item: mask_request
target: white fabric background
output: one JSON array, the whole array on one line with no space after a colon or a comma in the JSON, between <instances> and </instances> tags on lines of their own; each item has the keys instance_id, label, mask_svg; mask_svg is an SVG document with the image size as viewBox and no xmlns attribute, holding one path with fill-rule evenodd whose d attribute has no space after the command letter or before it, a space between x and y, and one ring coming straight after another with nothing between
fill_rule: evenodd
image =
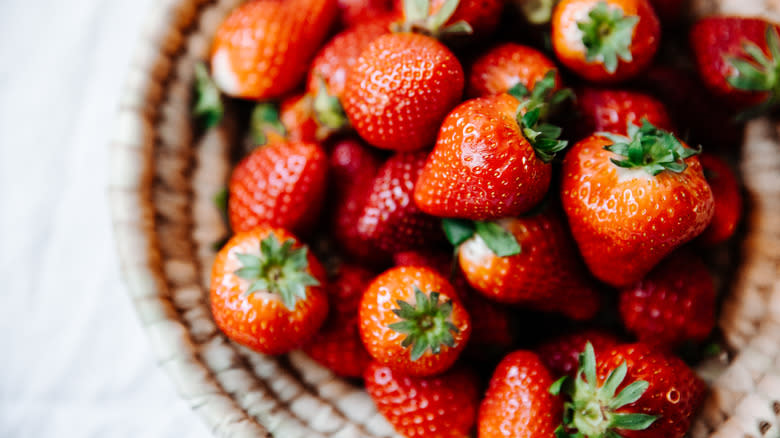
<instances>
[{"instance_id":1,"label":"white fabric background","mask_svg":"<svg viewBox=\"0 0 780 438\"><path fill-rule=\"evenodd\" d=\"M172 385L156 364L121 282L110 224L105 186L108 160L107 144L124 76L148 9L155 6L152 0L0 0L0 437L209 437L205 426L176 395Z\"/></svg>"}]
</instances>

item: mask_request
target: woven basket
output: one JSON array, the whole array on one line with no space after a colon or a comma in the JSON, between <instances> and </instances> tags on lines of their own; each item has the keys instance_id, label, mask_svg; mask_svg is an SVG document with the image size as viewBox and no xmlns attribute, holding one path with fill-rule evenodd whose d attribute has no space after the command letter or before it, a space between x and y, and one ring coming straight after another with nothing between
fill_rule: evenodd
<instances>
[{"instance_id":1,"label":"woven basket","mask_svg":"<svg viewBox=\"0 0 780 438\"><path fill-rule=\"evenodd\" d=\"M397 436L362 389L338 378L298 351L281 358L264 356L232 343L220 333L211 317L207 297L209 269L214 254L213 243L227 234L220 214L213 206L212 197L224 187L229 174L229 145L241 142L241 133L229 122L200 136L190 120L194 63L207 58L211 38L222 19L243 0L165 0L156 3L128 78L112 143L110 193L114 227L124 276L134 304L150 338L160 364L170 374L180 394L206 422L217 437L389 437ZM692 437L780 437L780 224L780 126L768 120L751 121L746 130L740 168L751 208L745 219L748 231L741 244L743 255L730 294L723 307L720 322L730 353L701 365L700 372L714 387L691 431ZM779 18L780 5L760 0L702 0L693 7L697 15L721 11Z\"/></svg>"}]
</instances>

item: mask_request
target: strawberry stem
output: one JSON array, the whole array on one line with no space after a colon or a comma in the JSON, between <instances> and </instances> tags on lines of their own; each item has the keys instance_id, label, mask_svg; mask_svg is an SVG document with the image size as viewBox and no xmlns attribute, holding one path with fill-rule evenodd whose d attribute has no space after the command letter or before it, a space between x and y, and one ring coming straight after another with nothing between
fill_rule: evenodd
<instances>
[{"instance_id":1,"label":"strawberry stem","mask_svg":"<svg viewBox=\"0 0 780 438\"><path fill-rule=\"evenodd\" d=\"M258 103L253 110L250 119L250 131L254 144L260 146L265 145L268 141L268 133L273 132L282 137L286 137L286 129L282 123L279 116L279 112L277 108L274 104L265 102L266 103Z\"/></svg>"},{"instance_id":2,"label":"strawberry stem","mask_svg":"<svg viewBox=\"0 0 780 438\"><path fill-rule=\"evenodd\" d=\"M328 93L327 86L323 78L318 76L318 89L313 101L313 110L316 120L320 126L322 128L330 133L344 129L348 124L348 120L339 99L335 96ZM323 137L327 137L326 133Z\"/></svg>"},{"instance_id":3,"label":"strawberry stem","mask_svg":"<svg viewBox=\"0 0 780 438\"><path fill-rule=\"evenodd\" d=\"M442 344L454 348L455 342L452 333L458 334L460 330L451 322L452 300L447 300L439 304L440 292L431 292L427 295L421 291L418 286L414 284L415 303L411 304L401 300L397 300L398 308L392 310L402 321L388 325L391 330L407 335L401 344L405 348L411 347L410 360L417 361L429 348L433 354L440 354Z\"/></svg>"},{"instance_id":4,"label":"strawberry stem","mask_svg":"<svg viewBox=\"0 0 780 438\"><path fill-rule=\"evenodd\" d=\"M495 254L499 257L505 257L515 255L521 253L521 247L514 235L495 222L491 222L473 221L461 219L442 219L442 227L449 242L456 248L476 234L484 241L486 246Z\"/></svg>"},{"instance_id":5,"label":"strawberry stem","mask_svg":"<svg viewBox=\"0 0 780 438\"><path fill-rule=\"evenodd\" d=\"M470 34L474 31L467 22L460 20L449 25L445 24L451 19L459 4L460 0L446 0L439 10L431 14L431 0L404 0L403 4L404 12L404 20L398 23L394 23L392 27L394 32L415 32L431 36L435 38L441 38L455 35Z\"/></svg>"},{"instance_id":6,"label":"strawberry stem","mask_svg":"<svg viewBox=\"0 0 780 438\"><path fill-rule=\"evenodd\" d=\"M737 117L737 121L744 121L764 114L780 104L780 38L775 27L768 24L765 33L766 44L769 51L769 58L755 43L747 41L743 43L744 57L740 58L726 56L726 62L731 64L735 71L727 79L730 85L741 90L757 92L769 92L768 98L763 102L740 113Z\"/></svg>"},{"instance_id":7,"label":"strawberry stem","mask_svg":"<svg viewBox=\"0 0 780 438\"><path fill-rule=\"evenodd\" d=\"M224 109L219 89L209 74L208 70L203 62L195 63L196 99L193 109L193 114L197 117L201 118L206 128L210 128L219 124L224 114Z\"/></svg>"},{"instance_id":8,"label":"strawberry stem","mask_svg":"<svg viewBox=\"0 0 780 438\"><path fill-rule=\"evenodd\" d=\"M587 19L576 24L583 34L582 41L586 49L586 61L590 62L595 61L602 62L607 72L613 73L617 70L618 58L627 62L632 61L631 47L634 29L639 20L638 16L625 16L622 9L615 7L610 8L605 1L599 1L589 13Z\"/></svg>"},{"instance_id":9,"label":"strawberry stem","mask_svg":"<svg viewBox=\"0 0 780 438\"><path fill-rule=\"evenodd\" d=\"M628 168L640 168L654 176L665 170L680 173L688 167L684 160L701 152L701 148L695 149L684 146L674 135L667 131L656 127L643 118L641 127L628 123L628 137L612 133L602 132L597 134L610 139L614 143L603 148L621 157L619 159L611 158L612 162L619 167Z\"/></svg>"}]
</instances>

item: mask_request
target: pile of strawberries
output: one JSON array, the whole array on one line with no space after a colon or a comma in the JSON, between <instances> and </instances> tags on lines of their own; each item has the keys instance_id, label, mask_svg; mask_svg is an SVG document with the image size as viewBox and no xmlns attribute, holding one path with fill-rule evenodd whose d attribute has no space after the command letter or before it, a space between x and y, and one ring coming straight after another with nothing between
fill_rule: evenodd
<instances>
[{"instance_id":1,"label":"pile of strawberries","mask_svg":"<svg viewBox=\"0 0 780 438\"><path fill-rule=\"evenodd\" d=\"M727 155L739 147L741 121L770 110L780 99L780 46L777 26L760 19L712 16L690 26L690 53L673 33L689 26L681 20L682 0L561 0L557 3L506 0L251 0L234 10L216 31L210 69L199 65L196 113L209 127L221 122L225 105L253 102L246 114L254 147L234 168L228 188L227 216L234 234L219 252L213 265L210 298L214 319L227 337L256 351L277 356L298 347L340 376L363 379L377 406L399 433L408 437L487 437L683 437L706 391L706 386L677 355L682 347L712 342L717 297L710 273L698 253L727 241L736 231L742 207L739 184L726 160L700 152L699 141ZM661 42L661 22L673 32Z\"/></svg>"}]
</instances>

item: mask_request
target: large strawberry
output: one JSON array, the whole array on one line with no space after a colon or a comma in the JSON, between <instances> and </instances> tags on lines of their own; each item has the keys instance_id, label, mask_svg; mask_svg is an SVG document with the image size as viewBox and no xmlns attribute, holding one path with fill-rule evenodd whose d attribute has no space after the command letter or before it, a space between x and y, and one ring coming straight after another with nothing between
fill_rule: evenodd
<instances>
[{"instance_id":1,"label":"large strawberry","mask_svg":"<svg viewBox=\"0 0 780 438\"><path fill-rule=\"evenodd\" d=\"M453 287L446 279L431 269L422 267L398 267L389 270L379 276L369 285L362 298L359 310L360 333L365 346L374 359L402 373L418 376L427 376L440 373L451 367L467 343L471 332L470 318Z\"/></svg>"},{"instance_id":2,"label":"large strawberry","mask_svg":"<svg viewBox=\"0 0 780 438\"><path fill-rule=\"evenodd\" d=\"M609 132L626 135L628 124L640 125L644 118L658 128L670 131L674 131L672 123L664 105L652 96L635 91L586 88L577 93L577 103L583 117L581 121L588 131L585 136L595 132Z\"/></svg>"},{"instance_id":3,"label":"large strawberry","mask_svg":"<svg viewBox=\"0 0 780 438\"><path fill-rule=\"evenodd\" d=\"M640 127L631 124L627 137L609 134L590 136L574 146L564 158L561 192L562 201L572 232L587 265L597 278L616 287L628 286L637 282L662 259L676 248L700 234L712 218L714 206L712 192L705 179L695 151L671 134L646 122Z\"/></svg>"},{"instance_id":4,"label":"large strawberry","mask_svg":"<svg viewBox=\"0 0 780 438\"><path fill-rule=\"evenodd\" d=\"M320 285L325 283L325 272L321 265L293 235L283 229L260 225L250 231L237 233L217 254L212 270L210 292L211 309L215 321L219 327L229 338L254 350L266 354L281 354L298 347L312 337L322 324L328 314L328 301L326 293Z\"/></svg>"},{"instance_id":5,"label":"large strawberry","mask_svg":"<svg viewBox=\"0 0 780 438\"><path fill-rule=\"evenodd\" d=\"M743 208L742 196L738 180L728 163L716 156L708 154L701 154L700 161L704 170L704 175L713 192L715 206L712 221L699 237L698 242L705 245L715 245L726 241L735 233L742 214Z\"/></svg>"},{"instance_id":6,"label":"large strawberry","mask_svg":"<svg viewBox=\"0 0 780 438\"><path fill-rule=\"evenodd\" d=\"M651 63L660 41L660 23L648 0L563 0L556 6L552 19L552 44L558 59L577 74L591 81L598 82L615 82L635 76Z\"/></svg>"},{"instance_id":7,"label":"large strawberry","mask_svg":"<svg viewBox=\"0 0 780 438\"><path fill-rule=\"evenodd\" d=\"M326 36L337 15L337 0L253 0L243 4L231 13L218 29L212 47L211 66L214 79L221 90L231 96L253 99L267 99L280 97L294 89L304 77L311 58Z\"/></svg>"},{"instance_id":8,"label":"large strawberry","mask_svg":"<svg viewBox=\"0 0 780 438\"><path fill-rule=\"evenodd\" d=\"M324 198L327 170L327 157L319 144L315 143L289 142L291 143L278 143L258 148L243 160L234 168L229 184L228 212L231 226L234 231L245 231L265 223L289 229L295 232L304 233L310 230L316 222Z\"/></svg>"},{"instance_id":9,"label":"large strawberry","mask_svg":"<svg viewBox=\"0 0 780 438\"><path fill-rule=\"evenodd\" d=\"M546 341L535 349L546 366L557 376L569 375L573 376L577 369L580 355L589 342L598 355L620 344L618 337L611 333L602 330L590 329L592 330L577 331L565 334Z\"/></svg>"},{"instance_id":10,"label":"large strawberry","mask_svg":"<svg viewBox=\"0 0 780 438\"><path fill-rule=\"evenodd\" d=\"M538 203L546 193L551 179L552 169L550 162L556 153L567 145L566 141L559 140L560 128L544 123L545 116L553 105L565 96L565 92L553 92L555 84L555 71L549 71L543 80L537 82L530 96L523 96L521 104L513 95L505 94L473 99L465 102L452 111L443 122L435 148L429 156L414 192L414 200L422 210L435 216L482 220L515 216L528 210Z\"/></svg>"},{"instance_id":11,"label":"large strawberry","mask_svg":"<svg viewBox=\"0 0 780 438\"><path fill-rule=\"evenodd\" d=\"M478 430L478 438L502 438L506 437L521 438L553 437L556 428L561 420L562 402L547 391L553 383L553 377L536 354L529 351L516 351L505 357L495 370L488 389L479 409Z\"/></svg>"},{"instance_id":12,"label":"large strawberry","mask_svg":"<svg viewBox=\"0 0 780 438\"><path fill-rule=\"evenodd\" d=\"M395 371L391 367L374 362L366 370L364 376L366 391L370 394L378 409L400 434L409 438L454 438L467 436L475 422L480 393L478 376L467 368L457 367L442 375L426 377L414 377Z\"/></svg>"},{"instance_id":13,"label":"large strawberry","mask_svg":"<svg viewBox=\"0 0 780 438\"><path fill-rule=\"evenodd\" d=\"M520 84L527 89L533 89L536 83L544 78L549 71L556 70L555 63L541 52L531 47L513 43L503 43L492 48L483 53L473 62L468 79L467 94L471 97L478 97L496 94L505 93ZM561 80L557 75L555 81L555 89L560 88Z\"/></svg>"}]
</instances>

